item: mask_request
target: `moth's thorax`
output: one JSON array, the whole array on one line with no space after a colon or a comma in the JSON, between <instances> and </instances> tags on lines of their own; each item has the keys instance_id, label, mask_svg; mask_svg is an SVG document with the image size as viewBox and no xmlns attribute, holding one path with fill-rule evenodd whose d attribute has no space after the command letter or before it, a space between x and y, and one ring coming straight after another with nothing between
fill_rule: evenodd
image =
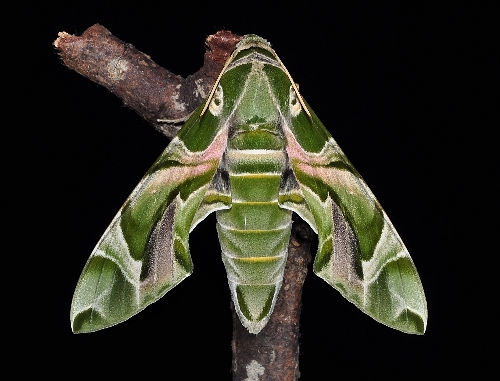
<instances>
[{"instance_id":1,"label":"moth's thorax","mask_svg":"<svg viewBox=\"0 0 500 381\"><path fill-rule=\"evenodd\" d=\"M234 61L228 68L225 74L219 82L220 88L223 92L223 98L228 117L236 124L244 124L251 128L255 128L262 124L277 123L286 111L282 107L288 105L288 97L290 82L281 65L275 59L255 50L251 50L244 56Z\"/></svg>"}]
</instances>

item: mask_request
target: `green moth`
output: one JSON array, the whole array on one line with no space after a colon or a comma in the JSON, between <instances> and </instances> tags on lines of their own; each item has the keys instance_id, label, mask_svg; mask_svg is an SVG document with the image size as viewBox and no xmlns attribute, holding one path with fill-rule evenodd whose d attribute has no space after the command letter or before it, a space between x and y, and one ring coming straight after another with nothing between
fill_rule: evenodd
<instances>
[{"instance_id":1,"label":"green moth","mask_svg":"<svg viewBox=\"0 0 500 381\"><path fill-rule=\"evenodd\" d=\"M301 96L289 73L267 41L255 35L246 35L237 46L227 62L204 105L198 108L139 183L109 226L93 251L78 281L71 306L71 325L75 333L96 331L126 320L160 298L190 274L193 268L188 245L189 233L209 214L216 211L218 235L233 301L242 324L252 333L257 334L266 325L273 310L283 277L293 212L301 216L318 235L319 243L313 271L364 312L383 324L407 333L424 334L427 321L427 306L422 284L410 255L384 211L366 184L320 121Z\"/></svg>"}]
</instances>

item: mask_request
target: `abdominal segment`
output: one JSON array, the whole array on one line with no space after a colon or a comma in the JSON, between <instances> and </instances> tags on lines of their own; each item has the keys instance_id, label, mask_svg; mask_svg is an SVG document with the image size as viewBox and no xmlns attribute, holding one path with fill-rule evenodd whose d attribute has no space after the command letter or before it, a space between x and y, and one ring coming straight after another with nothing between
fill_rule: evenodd
<instances>
[{"instance_id":1,"label":"abdominal segment","mask_svg":"<svg viewBox=\"0 0 500 381\"><path fill-rule=\"evenodd\" d=\"M226 162L230 185L232 201L231 209L217 211L217 229L222 250L222 257L226 270L234 304L243 325L252 333L258 333L266 324L273 309L282 282L291 228L291 212L278 206L278 196L282 175L286 165L286 157L283 150L244 150L228 149L226 153Z\"/></svg>"}]
</instances>

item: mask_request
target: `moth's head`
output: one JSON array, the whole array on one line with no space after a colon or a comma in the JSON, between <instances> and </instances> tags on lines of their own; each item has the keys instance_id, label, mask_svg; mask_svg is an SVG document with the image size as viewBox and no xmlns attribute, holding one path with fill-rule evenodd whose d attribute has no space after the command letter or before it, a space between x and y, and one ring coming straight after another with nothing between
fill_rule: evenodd
<instances>
[{"instance_id":1,"label":"moth's head","mask_svg":"<svg viewBox=\"0 0 500 381\"><path fill-rule=\"evenodd\" d=\"M244 38L236 45L236 49L237 49L243 46L250 45L257 45L264 44L270 47L271 46L269 42L265 39L261 37L254 34L248 34L242 37Z\"/></svg>"}]
</instances>

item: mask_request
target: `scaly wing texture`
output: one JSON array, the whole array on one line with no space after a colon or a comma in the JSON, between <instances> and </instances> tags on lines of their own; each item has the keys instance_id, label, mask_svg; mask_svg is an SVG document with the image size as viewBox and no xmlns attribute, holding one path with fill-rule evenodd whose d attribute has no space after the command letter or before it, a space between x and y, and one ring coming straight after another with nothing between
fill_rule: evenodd
<instances>
[{"instance_id":1,"label":"scaly wing texture","mask_svg":"<svg viewBox=\"0 0 500 381\"><path fill-rule=\"evenodd\" d=\"M368 187L314 113L310 109L310 117L303 112L293 113L285 130L288 155L293 172L293 181L288 180L288 200L294 194L303 197L302 202L285 202L284 207L294 210L306 220L317 233L319 238L319 248L314 264L314 272L339 291L347 299L376 320L390 327L409 333L423 334L426 328L427 310L425 295L417 270L405 246L382 208ZM291 88L291 103L295 96ZM289 107L298 107L296 102Z\"/></svg>"},{"instance_id":2,"label":"scaly wing texture","mask_svg":"<svg viewBox=\"0 0 500 381\"><path fill-rule=\"evenodd\" d=\"M215 174L227 142L227 128L222 128L210 112L200 118L200 108L190 119L137 186L111 223L91 255L81 274L74 295L70 315L73 331L77 333L96 331L124 321L157 300L191 273L193 267L188 246L189 232L210 212L226 207L218 195Z\"/></svg>"}]
</instances>

